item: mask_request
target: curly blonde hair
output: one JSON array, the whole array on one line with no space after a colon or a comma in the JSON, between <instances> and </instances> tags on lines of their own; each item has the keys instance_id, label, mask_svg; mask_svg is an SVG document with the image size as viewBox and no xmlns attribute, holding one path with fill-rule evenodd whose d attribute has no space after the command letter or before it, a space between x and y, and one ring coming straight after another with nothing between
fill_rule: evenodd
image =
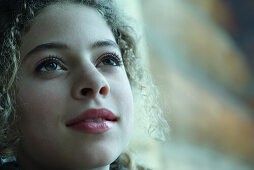
<instances>
[{"instance_id":1,"label":"curly blonde hair","mask_svg":"<svg viewBox=\"0 0 254 170\"><path fill-rule=\"evenodd\" d=\"M29 29L33 21L33 19L41 10L50 5L56 3L63 3L63 2L83 4L96 9L104 18L110 27L112 31L117 43L120 47L127 75L133 91L139 90L139 92L133 94L135 99L142 97L142 103L139 103L138 107L143 108L146 117L150 119L148 127L148 133L155 137L162 138L164 137L164 133L168 131L168 127L167 122L163 119L162 112L156 101L157 101L157 90L151 81L151 78L145 72L141 66L141 60L136 53L136 40L133 28L123 21L123 17L114 4L112 0L18 0L1 0L0 3L0 56L0 157L5 156L16 155L16 148L19 141L19 133L16 125L19 119L16 113L16 96L15 83L16 85L18 80L17 73L19 69L21 56L20 55L21 38ZM118 160L117 160L112 164L111 169L117 168L119 166L127 167L131 169L142 169L141 167L137 167L128 154L123 153Z\"/></svg>"}]
</instances>

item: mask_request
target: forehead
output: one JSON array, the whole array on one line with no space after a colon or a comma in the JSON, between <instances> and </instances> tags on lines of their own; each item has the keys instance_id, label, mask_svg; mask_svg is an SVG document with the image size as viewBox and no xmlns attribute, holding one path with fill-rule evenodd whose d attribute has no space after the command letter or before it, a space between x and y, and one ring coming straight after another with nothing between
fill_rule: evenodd
<instances>
[{"instance_id":1,"label":"forehead","mask_svg":"<svg viewBox=\"0 0 254 170\"><path fill-rule=\"evenodd\" d=\"M104 39L109 39L115 41L114 37L110 28L107 24L105 20L102 16L96 9L83 5L76 4L70 3L65 3L63 4L57 4L51 5L42 10L34 19L31 26L29 30L22 38L21 50L21 54L27 52L31 47L39 45L43 43L58 41L61 42L69 42L76 46L86 46L93 41L96 41Z\"/></svg>"}]
</instances>

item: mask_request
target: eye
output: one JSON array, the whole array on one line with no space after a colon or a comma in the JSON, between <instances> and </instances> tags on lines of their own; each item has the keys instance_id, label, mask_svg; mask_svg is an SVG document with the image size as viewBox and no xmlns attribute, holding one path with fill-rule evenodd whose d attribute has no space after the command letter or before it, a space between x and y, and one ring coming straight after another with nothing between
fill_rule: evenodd
<instances>
[{"instance_id":1,"label":"eye","mask_svg":"<svg viewBox=\"0 0 254 170\"><path fill-rule=\"evenodd\" d=\"M118 56L117 54L113 53L106 53L104 54L97 59L96 64L97 62L96 66L98 67L99 65L99 67L104 65L115 66L120 66L122 65L122 61Z\"/></svg>"},{"instance_id":2,"label":"eye","mask_svg":"<svg viewBox=\"0 0 254 170\"><path fill-rule=\"evenodd\" d=\"M63 66L63 62L59 59L57 58L59 57L51 56L47 58L46 58L39 62L38 66L36 68L36 72L46 73L49 72L53 72L59 70L68 70Z\"/></svg>"}]
</instances>

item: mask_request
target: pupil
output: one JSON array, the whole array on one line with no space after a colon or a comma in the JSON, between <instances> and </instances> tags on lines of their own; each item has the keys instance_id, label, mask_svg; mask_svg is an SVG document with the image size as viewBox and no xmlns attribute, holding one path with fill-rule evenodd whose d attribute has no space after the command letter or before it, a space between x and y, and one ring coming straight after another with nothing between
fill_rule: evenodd
<instances>
[{"instance_id":1,"label":"pupil","mask_svg":"<svg viewBox=\"0 0 254 170\"><path fill-rule=\"evenodd\" d=\"M105 62L107 64L115 65L115 63L110 59L106 59Z\"/></svg>"},{"instance_id":2,"label":"pupil","mask_svg":"<svg viewBox=\"0 0 254 170\"><path fill-rule=\"evenodd\" d=\"M50 70L55 70L57 67L56 63L50 63L46 65L46 69L52 71Z\"/></svg>"}]
</instances>

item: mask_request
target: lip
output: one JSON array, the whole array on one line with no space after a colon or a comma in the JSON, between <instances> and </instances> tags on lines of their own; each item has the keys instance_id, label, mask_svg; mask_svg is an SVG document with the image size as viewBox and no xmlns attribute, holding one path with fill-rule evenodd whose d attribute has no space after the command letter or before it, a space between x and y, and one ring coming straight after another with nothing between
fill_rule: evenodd
<instances>
[{"instance_id":1,"label":"lip","mask_svg":"<svg viewBox=\"0 0 254 170\"><path fill-rule=\"evenodd\" d=\"M67 120L66 127L67 127L72 129L76 131L87 133L93 133L97 134L99 133L103 133L111 129L115 124L117 120L117 117L109 110L105 108L101 108L103 109L89 109L72 119L68 121ZM104 119L100 121L93 121L94 119L98 119L100 118Z\"/></svg>"}]
</instances>

